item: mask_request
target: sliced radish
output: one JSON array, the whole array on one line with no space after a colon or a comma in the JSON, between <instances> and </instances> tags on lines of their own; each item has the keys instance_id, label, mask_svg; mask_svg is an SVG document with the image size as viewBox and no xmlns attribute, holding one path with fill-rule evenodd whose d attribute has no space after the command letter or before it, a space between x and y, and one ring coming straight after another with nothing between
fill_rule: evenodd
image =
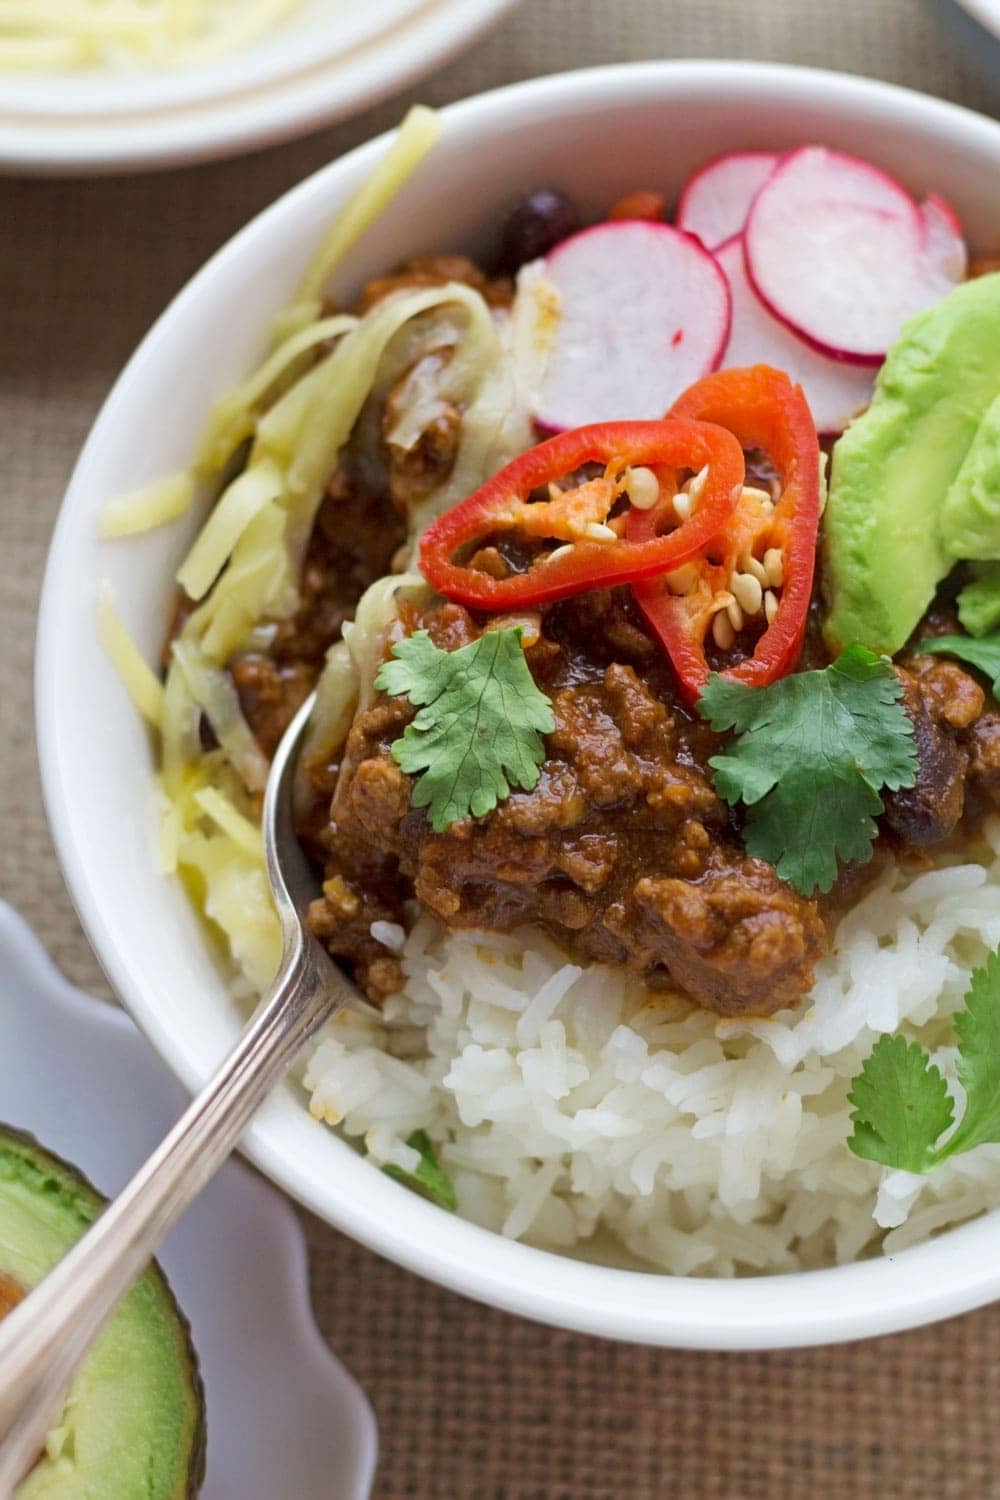
<instances>
[{"instance_id":1,"label":"sliced radish","mask_svg":"<svg viewBox=\"0 0 1000 1500\"><path fill-rule=\"evenodd\" d=\"M818 353L772 315L755 294L745 271L742 237L738 235L714 252L729 281L732 303L731 331L723 362L726 367L741 367L763 362L783 371L794 381L802 385L817 428L822 435L838 435L852 418L870 403L875 372L869 367L845 364Z\"/></svg>"},{"instance_id":2,"label":"sliced radish","mask_svg":"<svg viewBox=\"0 0 1000 1500\"><path fill-rule=\"evenodd\" d=\"M677 215L677 226L698 236L707 248L714 249L742 231L753 199L765 181L770 177L781 158L774 152L745 151L728 153L713 160L702 167L689 179L682 192Z\"/></svg>"},{"instance_id":3,"label":"sliced radish","mask_svg":"<svg viewBox=\"0 0 1000 1500\"><path fill-rule=\"evenodd\" d=\"M660 418L688 385L717 367L729 335L730 297L725 274L696 238L665 224L615 220L592 227L559 244L546 258L544 272L558 303L545 370L540 383L535 419L546 428L561 429L603 420Z\"/></svg>"},{"instance_id":4,"label":"sliced radish","mask_svg":"<svg viewBox=\"0 0 1000 1500\"><path fill-rule=\"evenodd\" d=\"M755 290L773 313L818 350L834 358L861 364L879 364L908 317L939 300L956 282L954 255L941 254L940 243L947 218L936 199L930 210L921 211L899 183L867 162L819 146L801 148L784 159L754 198L745 231L746 267Z\"/></svg>"},{"instance_id":5,"label":"sliced radish","mask_svg":"<svg viewBox=\"0 0 1000 1500\"><path fill-rule=\"evenodd\" d=\"M968 269L968 255L961 224L950 204L939 195L931 192L919 207L925 236L925 251L927 258L939 267L941 274L950 281L957 282L964 280Z\"/></svg>"}]
</instances>

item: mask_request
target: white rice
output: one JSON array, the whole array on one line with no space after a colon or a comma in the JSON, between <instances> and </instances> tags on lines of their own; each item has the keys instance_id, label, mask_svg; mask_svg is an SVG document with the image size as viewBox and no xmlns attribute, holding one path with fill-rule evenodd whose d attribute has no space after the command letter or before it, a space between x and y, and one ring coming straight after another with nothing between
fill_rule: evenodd
<instances>
[{"instance_id":1,"label":"white rice","mask_svg":"<svg viewBox=\"0 0 1000 1500\"><path fill-rule=\"evenodd\" d=\"M313 1112L363 1144L374 1161L413 1170L418 1157L405 1141L416 1128L426 1129L457 1189L460 1213L496 1231L543 1246L654 1266L676 1274L722 1275L789 1270L852 1260L874 1250L893 1251L1000 1203L1000 1146L981 1147L920 1178L861 1161L848 1150L850 1085L879 1033L901 1031L927 1046L958 1097L951 1016L962 1003L971 971L1000 941L1000 819L987 823L982 864L943 860L917 877L890 870L841 922L808 1003L768 1020L721 1021L677 998L651 992L626 973L598 965L580 967L533 929L513 935L448 933L425 914L404 942L402 929L383 923L375 936L404 957L405 991L386 1003L384 1026L353 1014L332 1024L316 1046L304 1074Z\"/></svg>"}]
</instances>

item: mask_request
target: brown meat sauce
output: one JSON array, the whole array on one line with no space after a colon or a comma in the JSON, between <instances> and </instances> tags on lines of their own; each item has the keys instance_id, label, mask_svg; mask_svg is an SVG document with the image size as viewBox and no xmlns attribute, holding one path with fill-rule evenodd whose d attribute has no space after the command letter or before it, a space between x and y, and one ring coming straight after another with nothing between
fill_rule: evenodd
<instances>
[{"instance_id":1,"label":"brown meat sauce","mask_svg":"<svg viewBox=\"0 0 1000 1500\"><path fill-rule=\"evenodd\" d=\"M879 847L870 865L846 867L833 893L819 901L801 897L767 864L744 853L735 814L714 794L708 760L723 743L702 721L692 718L675 699L668 666L646 634L625 590L589 594L547 609L537 641L525 649L532 675L551 699L556 720L538 785L532 792L516 791L489 816L465 819L438 835L411 805L412 780L391 760L390 747L413 713L406 701L381 696L355 720L341 765L310 768L318 800L330 813L312 818L312 847L326 867L324 895L311 909L312 926L334 955L349 962L374 1000L393 990L400 981L399 963L369 932L373 919L406 923L407 902L413 896L450 926L506 931L530 922L541 926L575 956L627 966L654 986L679 988L719 1014L765 1014L798 1001L812 984L814 963L826 951L828 927L892 855L919 862L921 848L952 836L965 813L995 799L1000 788L1000 716L986 712L984 690L954 662L918 656L899 669L921 766L915 788L888 796ZM476 638L486 623L453 603L406 614L396 634L425 627L440 647L453 650Z\"/></svg>"},{"instance_id":2,"label":"brown meat sauce","mask_svg":"<svg viewBox=\"0 0 1000 1500\"><path fill-rule=\"evenodd\" d=\"M376 861L380 916L400 921L410 893L451 926L508 929L536 922L579 956L630 966L655 985L678 984L718 1010L771 1009L796 999L811 982L811 966L824 949L824 930L815 904L798 898L767 865L744 855L728 810L713 792L706 761L720 743L704 723L693 719L675 702L666 664L647 636L624 591L585 595L547 610L541 635L525 652L534 677L552 701L556 721L538 785L531 793L516 791L488 817L464 820L438 835L410 804L411 783L388 753L412 713L405 701L380 696L352 728L322 844L328 871L327 895L312 909L313 926L333 953L350 961L372 994L399 983L395 963L371 937L367 872ZM483 625L460 607L446 602L405 620L399 630L426 628L440 647L453 650L478 636ZM344 891L353 910L345 922Z\"/></svg>"}]
</instances>

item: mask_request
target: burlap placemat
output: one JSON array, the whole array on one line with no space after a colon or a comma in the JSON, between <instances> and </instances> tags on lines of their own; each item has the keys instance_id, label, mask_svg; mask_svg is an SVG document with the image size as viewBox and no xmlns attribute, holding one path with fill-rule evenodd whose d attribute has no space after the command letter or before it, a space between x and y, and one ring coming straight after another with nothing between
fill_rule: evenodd
<instances>
[{"instance_id":1,"label":"burlap placemat","mask_svg":"<svg viewBox=\"0 0 1000 1500\"><path fill-rule=\"evenodd\" d=\"M371 1395L380 1421L381 1459L376 1492L382 1498L481 1497L485 1500L636 1500L664 1496L830 1500L873 1496L1000 1497L1000 1426L993 1417L992 1393L1000 1368L1000 1308L895 1339L824 1351L742 1356L676 1354L608 1344L548 1330L467 1303L394 1268L304 1215L311 1248L314 1299L319 1325ZM0 892L23 912L69 977L99 993L108 993L70 908L49 844L37 784L31 726L31 663L35 608L47 541L72 460L114 375L155 314L204 258L261 206L320 164L397 118L402 100L339 128L244 161L142 179L85 183L0 182L0 306L4 329L0 370ZM495 33L413 93L435 104L520 77L603 61L675 55L775 58L870 73L996 112L1000 103L1000 51L944 0L530 0Z\"/></svg>"}]
</instances>

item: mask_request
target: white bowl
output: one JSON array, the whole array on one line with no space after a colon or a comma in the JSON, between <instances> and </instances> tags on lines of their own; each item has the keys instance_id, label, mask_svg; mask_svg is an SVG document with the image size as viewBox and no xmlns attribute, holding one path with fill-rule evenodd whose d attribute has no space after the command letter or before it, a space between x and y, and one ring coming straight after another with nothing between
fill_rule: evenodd
<instances>
[{"instance_id":1,"label":"white bowl","mask_svg":"<svg viewBox=\"0 0 1000 1500\"><path fill-rule=\"evenodd\" d=\"M0 72L0 166L16 172L59 174L134 171L222 157L304 133L369 107L445 62L511 8L517 0L366 0L361 7L349 0L303 0L299 9L279 28L246 47L190 70L94 70L54 74Z\"/></svg>"},{"instance_id":2,"label":"white bowl","mask_svg":"<svg viewBox=\"0 0 1000 1500\"><path fill-rule=\"evenodd\" d=\"M127 625L152 660L160 647L169 610L172 572L189 541L191 528L153 533L128 544L98 541L97 516L104 499L186 463L212 396L246 371L262 348L270 313L286 299L322 229L386 146L380 139L331 164L267 210L214 257L172 304L133 356L94 426L71 483L54 538L42 600L36 682L40 755L49 816L66 877L87 932L115 987L161 1056L190 1089L201 1084L235 1037L241 1021L200 923L179 885L155 870L151 745L95 639L96 581L111 578ZM334 289L340 295L412 250L488 249L499 217L521 190L555 182L594 212L636 185L676 189L693 166L725 148L790 146L813 139L875 158L917 192L938 188L954 201L974 246L992 249L1000 240L1000 125L938 101L872 82L776 66L692 62L619 66L537 80L460 103L444 111L442 139L431 159L342 266ZM830 1270L723 1282L604 1268L511 1242L443 1212L399 1187L308 1115L302 1094L286 1084L260 1114L246 1137L246 1152L270 1176L331 1224L420 1274L493 1305L562 1326L651 1344L738 1349L798 1345L883 1333L955 1314L1000 1296L1000 1217L993 1214L902 1254Z\"/></svg>"},{"instance_id":3,"label":"white bowl","mask_svg":"<svg viewBox=\"0 0 1000 1500\"><path fill-rule=\"evenodd\" d=\"M996 37L1000 37L1000 0L957 0L963 9Z\"/></svg>"}]
</instances>

